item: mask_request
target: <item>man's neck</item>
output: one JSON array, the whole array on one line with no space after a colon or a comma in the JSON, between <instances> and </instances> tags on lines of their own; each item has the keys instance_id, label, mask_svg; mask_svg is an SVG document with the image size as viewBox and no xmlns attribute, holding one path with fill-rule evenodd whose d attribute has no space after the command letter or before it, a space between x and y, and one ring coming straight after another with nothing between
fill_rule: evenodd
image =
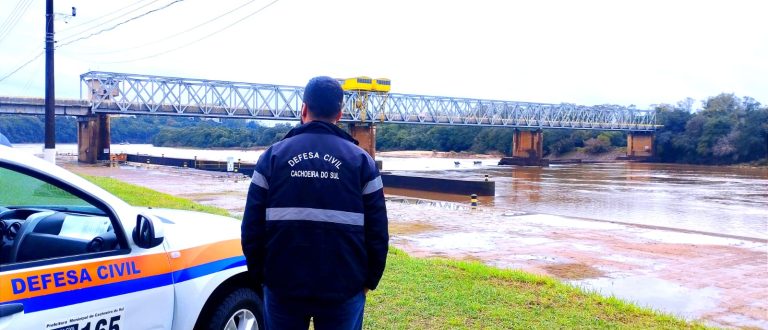
<instances>
[{"instance_id":1,"label":"man's neck","mask_svg":"<svg viewBox=\"0 0 768 330\"><path fill-rule=\"evenodd\" d=\"M308 116L307 121L304 123L317 122L322 122L333 125L336 125L337 121L331 121L322 119L318 119L314 118Z\"/></svg>"}]
</instances>

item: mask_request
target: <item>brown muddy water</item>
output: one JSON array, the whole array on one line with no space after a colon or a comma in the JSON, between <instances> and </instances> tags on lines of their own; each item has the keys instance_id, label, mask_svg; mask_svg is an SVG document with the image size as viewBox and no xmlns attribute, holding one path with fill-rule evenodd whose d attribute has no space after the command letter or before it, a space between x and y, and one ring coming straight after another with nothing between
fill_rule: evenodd
<instances>
[{"instance_id":1,"label":"brown muddy water","mask_svg":"<svg viewBox=\"0 0 768 330\"><path fill-rule=\"evenodd\" d=\"M496 182L496 196L480 199L489 207L506 208L535 213L543 213L641 224L763 239L768 239L768 169L632 163L608 163L603 164L554 165L546 168L484 166L471 169L420 171L393 171L400 173L448 178L481 180L486 173ZM467 201L469 197L397 191L401 194L458 201Z\"/></svg>"},{"instance_id":2,"label":"brown muddy water","mask_svg":"<svg viewBox=\"0 0 768 330\"><path fill-rule=\"evenodd\" d=\"M543 168L497 167L494 160L480 159L477 166L473 160L418 158L401 159L385 157L384 168L398 173L481 180L486 173L496 182L496 196L482 199L478 210L468 208L469 197L387 190L392 244L416 256L476 260L498 267L519 269L552 276L585 289L611 295L665 312L716 326L744 328L768 328L768 169L759 169L626 163L559 165ZM113 168L68 166L72 170L87 174L109 176L207 204L223 207L241 215L248 184L247 178L189 170L128 166ZM417 196L423 200L395 198L395 194ZM423 199L454 201L424 203Z\"/></svg>"}]
</instances>

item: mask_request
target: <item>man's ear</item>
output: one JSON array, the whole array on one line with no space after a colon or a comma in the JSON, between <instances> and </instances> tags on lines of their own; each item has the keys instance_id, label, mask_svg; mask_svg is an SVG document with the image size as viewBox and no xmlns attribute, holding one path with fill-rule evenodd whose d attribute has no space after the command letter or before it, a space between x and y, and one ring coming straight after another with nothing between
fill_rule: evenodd
<instances>
[{"instance_id":1,"label":"man's ear","mask_svg":"<svg viewBox=\"0 0 768 330\"><path fill-rule=\"evenodd\" d=\"M341 112L340 110L336 117L334 122L338 122L341 118L342 116L343 108Z\"/></svg>"},{"instance_id":2,"label":"man's ear","mask_svg":"<svg viewBox=\"0 0 768 330\"><path fill-rule=\"evenodd\" d=\"M308 108L306 104L307 103L302 103L301 112L301 123L303 124L308 122L307 118L308 114Z\"/></svg>"}]
</instances>

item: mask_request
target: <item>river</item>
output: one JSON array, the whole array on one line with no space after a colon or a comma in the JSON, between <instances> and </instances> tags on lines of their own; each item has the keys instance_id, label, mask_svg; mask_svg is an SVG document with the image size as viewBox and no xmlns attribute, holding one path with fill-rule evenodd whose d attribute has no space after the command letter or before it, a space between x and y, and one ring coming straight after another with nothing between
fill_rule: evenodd
<instances>
[{"instance_id":1,"label":"river","mask_svg":"<svg viewBox=\"0 0 768 330\"><path fill-rule=\"evenodd\" d=\"M399 173L462 179L483 179L486 174L497 184L495 197L479 199L481 203L503 209L640 224L764 239L768 238L768 168L752 168L636 163L572 164L554 165L545 168L529 167L496 167L497 159L472 159L413 157L405 158L384 156L376 158L383 161L384 170ZM238 150L209 150L155 147L151 145L112 145L112 151L118 153L163 155L170 157L225 160L229 157L247 162L255 162L262 151ZM414 196L465 202L469 197L416 193ZM57 146L58 153L74 153L77 145L61 144ZM40 152L42 146L37 144L15 146L33 153ZM395 191L410 196L413 192Z\"/></svg>"},{"instance_id":2,"label":"river","mask_svg":"<svg viewBox=\"0 0 768 330\"><path fill-rule=\"evenodd\" d=\"M408 171L404 173L455 178L480 179L487 173L496 184L496 196L480 200L494 206L529 212L542 213L674 228L764 239L768 237L768 169L636 163L606 163L554 165L545 168L485 166L472 170Z\"/></svg>"}]
</instances>

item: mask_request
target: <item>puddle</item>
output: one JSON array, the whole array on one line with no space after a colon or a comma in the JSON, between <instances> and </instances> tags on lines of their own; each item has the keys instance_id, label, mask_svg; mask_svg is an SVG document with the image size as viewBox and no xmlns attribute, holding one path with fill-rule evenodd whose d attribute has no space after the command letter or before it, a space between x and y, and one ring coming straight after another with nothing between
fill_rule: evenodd
<instances>
[{"instance_id":1,"label":"puddle","mask_svg":"<svg viewBox=\"0 0 768 330\"><path fill-rule=\"evenodd\" d=\"M500 235L488 233L450 233L434 237L430 237L416 240L417 244L425 248L436 251L459 250L463 252L472 252L489 251L494 249L496 245L492 241Z\"/></svg>"},{"instance_id":2,"label":"puddle","mask_svg":"<svg viewBox=\"0 0 768 330\"><path fill-rule=\"evenodd\" d=\"M574 285L590 291L596 291L604 295L612 295L625 300L633 302L639 305L655 309L689 319L696 319L700 317L706 312L717 307L720 294L719 289L712 287L708 287L701 289L691 289L672 282L652 277L636 276L629 276L621 278L602 278L573 281L569 282Z\"/></svg>"},{"instance_id":3,"label":"puddle","mask_svg":"<svg viewBox=\"0 0 768 330\"><path fill-rule=\"evenodd\" d=\"M409 235L422 233L436 230L438 227L434 225L428 223L418 222L409 223L389 222L389 231L390 235Z\"/></svg>"},{"instance_id":4,"label":"puddle","mask_svg":"<svg viewBox=\"0 0 768 330\"><path fill-rule=\"evenodd\" d=\"M384 198L389 204L396 203L408 205L414 205L427 206L444 209L453 210L465 210L469 209L466 205L453 202L436 200L425 199L419 198L411 198L395 196L388 196Z\"/></svg>"},{"instance_id":5,"label":"puddle","mask_svg":"<svg viewBox=\"0 0 768 330\"><path fill-rule=\"evenodd\" d=\"M517 221L523 221L529 223L535 223L567 228L588 229L598 229L605 230L626 228L624 225L595 221L588 221L554 215L540 214L531 214L529 215L524 215L512 218Z\"/></svg>"},{"instance_id":6,"label":"puddle","mask_svg":"<svg viewBox=\"0 0 768 330\"><path fill-rule=\"evenodd\" d=\"M680 244L700 244L730 246L735 246L763 251L767 248L765 243L753 242L742 240L708 235L684 233L671 231L662 231L654 230L638 234L642 237L653 240L658 242Z\"/></svg>"},{"instance_id":7,"label":"puddle","mask_svg":"<svg viewBox=\"0 0 768 330\"><path fill-rule=\"evenodd\" d=\"M748 329L752 328L763 329L768 329L768 321L755 319L744 315L736 314L727 314L729 315L722 316L721 320L727 324L735 324L744 325L741 329Z\"/></svg>"},{"instance_id":8,"label":"puddle","mask_svg":"<svg viewBox=\"0 0 768 330\"><path fill-rule=\"evenodd\" d=\"M508 238L508 240L523 245L527 245L531 246L536 245L541 245L554 242L554 240L546 238L540 237L515 237L511 238Z\"/></svg>"},{"instance_id":9,"label":"puddle","mask_svg":"<svg viewBox=\"0 0 768 330\"><path fill-rule=\"evenodd\" d=\"M553 262L557 260L556 258L547 256L537 255L524 254L520 254L518 255L514 255L513 257L514 259L531 261L532 260L551 262Z\"/></svg>"},{"instance_id":10,"label":"puddle","mask_svg":"<svg viewBox=\"0 0 768 330\"><path fill-rule=\"evenodd\" d=\"M653 267L656 262L655 260L646 259L631 257L623 255L616 254L612 254L607 256L603 256L602 259L607 260L625 263L635 265L642 266Z\"/></svg>"},{"instance_id":11,"label":"puddle","mask_svg":"<svg viewBox=\"0 0 768 330\"><path fill-rule=\"evenodd\" d=\"M526 212L516 211L507 211L501 214L503 215L501 216L510 217L525 215L527 214Z\"/></svg>"},{"instance_id":12,"label":"puddle","mask_svg":"<svg viewBox=\"0 0 768 330\"><path fill-rule=\"evenodd\" d=\"M596 252L605 250L600 246L594 245L581 244L577 243L573 243L569 245L569 246L576 250L583 251Z\"/></svg>"}]
</instances>

